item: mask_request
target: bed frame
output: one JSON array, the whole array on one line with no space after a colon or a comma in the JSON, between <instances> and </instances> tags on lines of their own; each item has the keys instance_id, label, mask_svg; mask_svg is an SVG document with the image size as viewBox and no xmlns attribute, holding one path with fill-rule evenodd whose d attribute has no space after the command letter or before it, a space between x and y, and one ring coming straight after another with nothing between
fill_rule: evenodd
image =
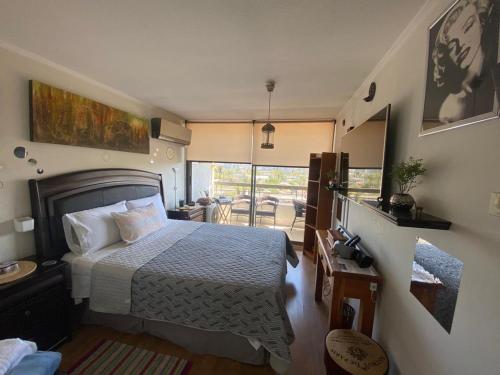
<instances>
[{"instance_id":1,"label":"bed frame","mask_svg":"<svg viewBox=\"0 0 500 375\"><path fill-rule=\"evenodd\" d=\"M162 175L140 170L126 169L99 169L74 172L37 180L33 179L29 181L32 215L35 220L35 232L36 254L40 260L61 258L69 249L66 243L61 219L64 214L113 204L125 200L139 199L160 193L164 201Z\"/></svg>"},{"instance_id":2,"label":"bed frame","mask_svg":"<svg viewBox=\"0 0 500 375\"><path fill-rule=\"evenodd\" d=\"M164 197L162 175L140 170L122 169L101 169L74 172L37 180L30 180L29 184L32 210L32 214L35 220L35 236L37 257L41 259L59 259L68 251L61 219L64 214L116 203L125 200L139 199L159 193ZM237 361L257 365L269 364L270 356L264 346L255 351L246 338L226 332L200 330L171 323L145 319L139 319L130 315L122 315L97 313L89 310L86 302L81 307L83 314L82 323L108 326L122 332L139 333L147 333L167 340L183 347L194 353L209 354L230 358Z\"/></svg>"}]
</instances>

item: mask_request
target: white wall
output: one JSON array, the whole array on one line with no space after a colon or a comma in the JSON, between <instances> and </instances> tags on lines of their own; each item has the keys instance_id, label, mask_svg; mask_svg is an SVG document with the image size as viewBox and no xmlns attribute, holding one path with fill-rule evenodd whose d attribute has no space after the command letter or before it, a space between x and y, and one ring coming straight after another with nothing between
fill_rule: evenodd
<instances>
[{"instance_id":1,"label":"white wall","mask_svg":"<svg viewBox=\"0 0 500 375\"><path fill-rule=\"evenodd\" d=\"M29 142L29 124L28 83L30 79L38 80L135 114L148 118L155 116L164 117L181 124L182 119L164 110L148 105L39 58L17 50L15 52L10 48L0 48L0 182L0 225L0 261L10 259L23 257L34 253L34 233L15 233L11 219L31 214L28 185L27 179L45 177L73 171L101 168L121 167L153 171L164 175L165 194L168 206L173 206L173 173L170 168L174 166L181 168L178 177L178 199L184 197L184 150L180 147L157 140L151 140L150 149L151 155L78 147ZM40 167L44 167L45 173L41 176L37 175L36 169L23 160L14 158L13 149L17 146L26 146L30 156L37 159ZM176 150L176 158L169 162L164 154L168 144ZM150 160L157 147L159 151L154 164L150 164ZM109 155L109 160L105 161L105 154Z\"/></svg>"},{"instance_id":2,"label":"white wall","mask_svg":"<svg viewBox=\"0 0 500 375\"><path fill-rule=\"evenodd\" d=\"M402 37L403 43L395 50L391 51L388 59L374 71L337 118L336 151L339 147L340 137L349 126L360 124L388 103L392 103L392 126L396 127L394 156L397 161L413 156L424 159L428 172L422 183L413 193L419 205L430 213L450 220L453 224L450 231L404 228L397 227L361 206L351 204L348 228L362 237L364 245L376 256L377 267L384 277L384 283L377 307L375 337L391 355L391 374L415 375L464 374L500 374L500 218L487 214L490 192L500 191L500 119L423 137L418 136L422 120L426 65L427 29L440 14L450 5L451 1L430 0L409 27L409 33ZM446 332L409 291L412 264L417 234L465 263L451 334ZM367 93L370 80L377 82L377 93L373 103L365 103L361 98ZM342 127L342 118L346 118L346 126Z\"/></svg>"}]
</instances>

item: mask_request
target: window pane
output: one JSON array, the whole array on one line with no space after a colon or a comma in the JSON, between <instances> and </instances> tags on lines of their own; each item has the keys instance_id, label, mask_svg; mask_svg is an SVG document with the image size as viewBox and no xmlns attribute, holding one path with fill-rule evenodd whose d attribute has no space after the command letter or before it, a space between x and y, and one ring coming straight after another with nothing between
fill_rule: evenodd
<instances>
[{"instance_id":1,"label":"window pane","mask_svg":"<svg viewBox=\"0 0 500 375\"><path fill-rule=\"evenodd\" d=\"M382 175L382 169L349 169L349 189L353 188L358 189L374 189L379 190L381 185Z\"/></svg>"},{"instance_id":2,"label":"window pane","mask_svg":"<svg viewBox=\"0 0 500 375\"><path fill-rule=\"evenodd\" d=\"M261 227L273 228L286 231L292 241L302 242L304 234L305 204L307 193L308 168L284 167L274 167L258 166L256 169L256 197L255 226Z\"/></svg>"},{"instance_id":3,"label":"window pane","mask_svg":"<svg viewBox=\"0 0 500 375\"><path fill-rule=\"evenodd\" d=\"M367 199L377 199L380 195L380 189L382 178L382 169L349 169L349 197L350 197L359 201Z\"/></svg>"},{"instance_id":4,"label":"window pane","mask_svg":"<svg viewBox=\"0 0 500 375\"><path fill-rule=\"evenodd\" d=\"M256 226L272 228L285 231L292 241L302 242L304 233L305 209L305 203L307 195L308 168L294 167L277 167L257 166L256 171L254 211L255 215L254 220ZM191 184L192 200L196 202L201 197L208 196L220 200L212 206L217 206L217 212L212 214L213 208L207 213L208 221L215 223L248 226L250 222L251 204L251 190L252 166L248 164L208 162L191 162Z\"/></svg>"},{"instance_id":5,"label":"window pane","mask_svg":"<svg viewBox=\"0 0 500 375\"><path fill-rule=\"evenodd\" d=\"M206 191L210 197L217 198L223 197L234 198L240 194L250 194L251 182L251 167L249 164L229 163L201 162L192 162L192 197L193 201L205 196Z\"/></svg>"}]
</instances>

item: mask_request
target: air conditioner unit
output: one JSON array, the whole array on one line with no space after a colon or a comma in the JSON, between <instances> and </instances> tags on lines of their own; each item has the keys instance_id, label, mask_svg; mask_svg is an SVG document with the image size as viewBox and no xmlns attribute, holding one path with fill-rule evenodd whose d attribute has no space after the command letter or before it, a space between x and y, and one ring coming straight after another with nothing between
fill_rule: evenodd
<instances>
[{"instance_id":1,"label":"air conditioner unit","mask_svg":"<svg viewBox=\"0 0 500 375\"><path fill-rule=\"evenodd\" d=\"M167 120L159 118L151 118L151 136L158 139L167 141L183 145L189 145L191 142L191 129L181 126Z\"/></svg>"}]
</instances>

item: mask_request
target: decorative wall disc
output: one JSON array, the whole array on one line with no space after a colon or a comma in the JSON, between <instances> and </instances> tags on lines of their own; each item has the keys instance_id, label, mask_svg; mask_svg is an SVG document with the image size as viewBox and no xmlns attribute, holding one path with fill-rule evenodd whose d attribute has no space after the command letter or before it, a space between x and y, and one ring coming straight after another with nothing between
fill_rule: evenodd
<instances>
[{"instance_id":1,"label":"decorative wall disc","mask_svg":"<svg viewBox=\"0 0 500 375\"><path fill-rule=\"evenodd\" d=\"M172 160L175 156L175 151L172 147L168 146L166 150L166 155L168 160Z\"/></svg>"}]
</instances>

